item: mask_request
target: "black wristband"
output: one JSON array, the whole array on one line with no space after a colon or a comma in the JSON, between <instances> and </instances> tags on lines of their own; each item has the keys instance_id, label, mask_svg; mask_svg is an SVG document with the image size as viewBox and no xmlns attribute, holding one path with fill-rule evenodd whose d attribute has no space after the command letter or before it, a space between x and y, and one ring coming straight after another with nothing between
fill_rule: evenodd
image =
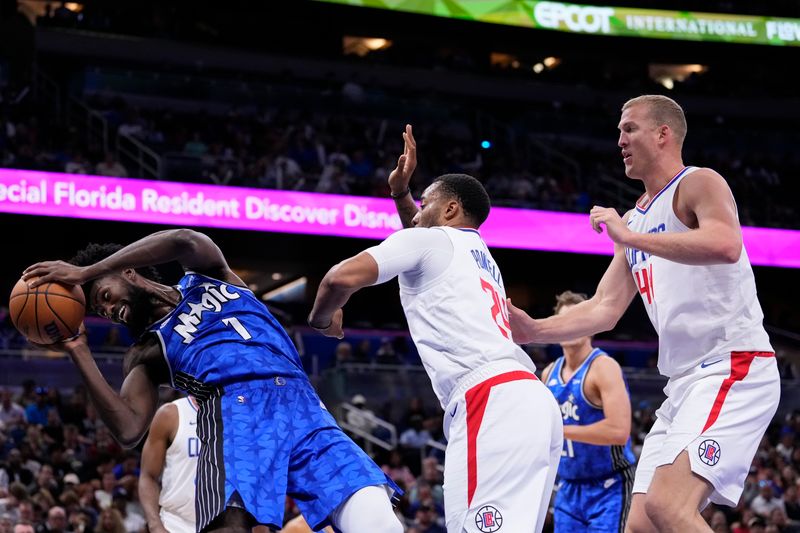
<instances>
[{"instance_id":1,"label":"black wristband","mask_svg":"<svg viewBox=\"0 0 800 533\"><path fill-rule=\"evenodd\" d=\"M312 328L318 330L324 330L328 328L332 325L332 318L331 320L328 325L327 325L323 327L316 326L311 322L310 317L307 320L307 324Z\"/></svg>"},{"instance_id":2,"label":"black wristband","mask_svg":"<svg viewBox=\"0 0 800 533\"><path fill-rule=\"evenodd\" d=\"M393 199L400 199L410 194L410 187L407 187L407 189L399 194L395 194L390 191L390 197Z\"/></svg>"}]
</instances>

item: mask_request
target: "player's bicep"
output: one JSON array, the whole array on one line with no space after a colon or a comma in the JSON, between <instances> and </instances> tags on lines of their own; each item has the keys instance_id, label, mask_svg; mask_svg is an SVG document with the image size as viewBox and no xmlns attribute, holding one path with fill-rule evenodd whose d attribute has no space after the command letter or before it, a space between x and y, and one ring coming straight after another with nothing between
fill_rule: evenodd
<instances>
[{"instance_id":1,"label":"player's bicep","mask_svg":"<svg viewBox=\"0 0 800 533\"><path fill-rule=\"evenodd\" d=\"M148 436L143 447L141 462L141 466L142 472L157 480L164 468L166 453L167 449L174 438L174 428L177 427L178 418L177 407L172 404L167 404L158 410L151 424Z\"/></svg>"},{"instance_id":2,"label":"player's bicep","mask_svg":"<svg viewBox=\"0 0 800 533\"><path fill-rule=\"evenodd\" d=\"M236 286L247 286L229 267L223 253L214 241L205 234L191 230L178 230L178 236L181 241L184 251L178 261L187 270L205 274Z\"/></svg>"},{"instance_id":3,"label":"player's bicep","mask_svg":"<svg viewBox=\"0 0 800 533\"><path fill-rule=\"evenodd\" d=\"M707 169L701 169L693 176L686 177L680 185L680 197L697 219L697 223L699 228L713 234L718 240L729 240L732 244L741 242L741 229L738 219L735 201L727 182L717 173Z\"/></svg>"},{"instance_id":4,"label":"player's bicep","mask_svg":"<svg viewBox=\"0 0 800 533\"><path fill-rule=\"evenodd\" d=\"M542 372L541 377L541 381L546 384L549 379L550 375L552 372L554 365L554 363L549 363Z\"/></svg>"},{"instance_id":5,"label":"player's bicep","mask_svg":"<svg viewBox=\"0 0 800 533\"><path fill-rule=\"evenodd\" d=\"M146 431L158 405L158 389L147 368L144 364L140 364L130 369L124 380L120 390L120 397L131 411L131 431L136 433L140 439Z\"/></svg>"},{"instance_id":6,"label":"player's bicep","mask_svg":"<svg viewBox=\"0 0 800 533\"><path fill-rule=\"evenodd\" d=\"M614 257L599 283L595 295L592 299L596 301L602 308L604 312L609 314L609 318L613 318L614 322L618 321L627 309L636 293L636 286L630 273L628 262L625 256L624 247L616 245Z\"/></svg>"},{"instance_id":7,"label":"player's bicep","mask_svg":"<svg viewBox=\"0 0 800 533\"><path fill-rule=\"evenodd\" d=\"M630 433L631 421L631 409L629 396L625 384L621 368L618 363L609 357L602 357L595 361L593 368L594 377L601 400L605 418L613 422L615 426L623 429L626 435Z\"/></svg>"}]
</instances>

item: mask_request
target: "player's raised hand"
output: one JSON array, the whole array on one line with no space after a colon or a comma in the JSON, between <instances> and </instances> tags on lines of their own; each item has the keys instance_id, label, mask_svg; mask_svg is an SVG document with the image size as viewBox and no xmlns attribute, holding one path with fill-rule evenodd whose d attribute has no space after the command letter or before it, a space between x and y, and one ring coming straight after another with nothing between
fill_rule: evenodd
<instances>
[{"instance_id":1,"label":"player's raised hand","mask_svg":"<svg viewBox=\"0 0 800 533\"><path fill-rule=\"evenodd\" d=\"M607 233L614 242L620 244L625 244L625 237L631 233L626 224L615 209L598 206L593 206L590 212L590 219L592 227L596 233L602 233L603 229L600 225L604 225Z\"/></svg>"},{"instance_id":2,"label":"player's raised hand","mask_svg":"<svg viewBox=\"0 0 800 533\"><path fill-rule=\"evenodd\" d=\"M507 306L509 314L509 320L511 328L513 341L518 344L527 344L535 340L535 321L524 311L513 305L510 298L507 298Z\"/></svg>"},{"instance_id":3,"label":"player's raised hand","mask_svg":"<svg viewBox=\"0 0 800 533\"><path fill-rule=\"evenodd\" d=\"M417 165L416 142L413 136L412 126L408 123L403 134L404 144L404 153L399 157L397 166L389 175L388 181L392 194L397 195L401 194L408 189L411 177Z\"/></svg>"},{"instance_id":4,"label":"player's raised hand","mask_svg":"<svg viewBox=\"0 0 800 533\"><path fill-rule=\"evenodd\" d=\"M86 281L85 276L86 267L81 267L62 261L43 261L30 266L23 272L22 279L29 282L29 286L33 288L52 281L57 281L72 285L80 285Z\"/></svg>"}]
</instances>

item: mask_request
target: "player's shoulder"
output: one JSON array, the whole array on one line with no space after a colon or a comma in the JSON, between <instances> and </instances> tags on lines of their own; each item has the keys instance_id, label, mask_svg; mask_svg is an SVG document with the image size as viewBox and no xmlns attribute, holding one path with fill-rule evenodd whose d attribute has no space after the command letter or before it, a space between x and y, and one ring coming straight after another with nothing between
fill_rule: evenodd
<instances>
[{"instance_id":1,"label":"player's shoulder","mask_svg":"<svg viewBox=\"0 0 800 533\"><path fill-rule=\"evenodd\" d=\"M548 364L543 370L541 375L541 379L547 386L547 383L552 373L554 366L555 368L556 361L553 361Z\"/></svg>"},{"instance_id":2,"label":"player's shoulder","mask_svg":"<svg viewBox=\"0 0 800 533\"><path fill-rule=\"evenodd\" d=\"M620 364L612 357L606 353L601 351L593 360L589 369L587 372L589 378L601 380L608 379L622 378L622 369Z\"/></svg>"},{"instance_id":3,"label":"player's shoulder","mask_svg":"<svg viewBox=\"0 0 800 533\"><path fill-rule=\"evenodd\" d=\"M179 408L176 402L169 402L165 403L158 408L154 417L154 423L159 420L169 420L174 418L176 421L179 414Z\"/></svg>"},{"instance_id":4,"label":"player's shoulder","mask_svg":"<svg viewBox=\"0 0 800 533\"><path fill-rule=\"evenodd\" d=\"M678 185L679 195L680 201L686 202L691 205L711 199L725 199L731 194L731 190L727 182L723 176L711 168L705 167L698 167L691 173L686 175Z\"/></svg>"},{"instance_id":5,"label":"player's shoulder","mask_svg":"<svg viewBox=\"0 0 800 533\"><path fill-rule=\"evenodd\" d=\"M171 402L166 403L159 407L155 414L150 426L150 434L148 438L156 438L171 441L175 434L180 420L178 406Z\"/></svg>"},{"instance_id":6,"label":"player's shoulder","mask_svg":"<svg viewBox=\"0 0 800 533\"><path fill-rule=\"evenodd\" d=\"M723 176L712 168L706 167L694 167L693 171L685 175L678 186L682 189L721 186L728 188L727 182Z\"/></svg>"}]
</instances>

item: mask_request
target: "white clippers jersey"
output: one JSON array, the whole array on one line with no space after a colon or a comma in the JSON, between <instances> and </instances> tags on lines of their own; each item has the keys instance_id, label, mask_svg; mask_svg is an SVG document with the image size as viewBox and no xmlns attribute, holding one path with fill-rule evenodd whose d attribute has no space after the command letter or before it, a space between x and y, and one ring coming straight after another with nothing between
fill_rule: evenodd
<instances>
[{"instance_id":1,"label":"white clippers jersey","mask_svg":"<svg viewBox=\"0 0 800 533\"><path fill-rule=\"evenodd\" d=\"M434 391L444 408L456 383L462 376L489 363L505 360L516 361L535 372L535 366L525 352L511 340L505 289L500 271L477 230L436 227L401 230L379 245L368 250L379 265L379 284L399 274L400 295L411 335L417 347L423 364L431 379ZM437 248L433 252L438 256L428 262L425 248L432 244ZM452 245L452 254L445 250Z\"/></svg>"},{"instance_id":2,"label":"white clippers jersey","mask_svg":"<svg viewBox=\"0 0 800 533\"><path fill-rule=\"evenodd\" d=\"M196 432L196 425L197 411L189 398L185 397L172 402L178 409L178 427L174 440L167 449L164 469L161 483L162 487L158 504L165 510L182 518L191 523L195 523L195 482L200 445Z\"/></svg>"},{"instance_id":3,"label":"white clippers jersey","mask_svg":"<svg viewBox=\"0 0 800 533\"><path fill-rule=\"evenodd\" d=\"M627 260L648 314L659 336L659 351L658 366L660 373L668 377L679 375L699 364L709 356L726 354L732 351L772 351L767 334L763 327L763 313L758 302L753 272L744 246L738 263L701 266L681 264L634 249L626 249ZM673 197L681 180L699 168L687 166L644 206L638 204L630 214L627 224L632 231L643 233L678 232L691 231L676 216L673 209Z\"/></svg>"}]
</instances>

